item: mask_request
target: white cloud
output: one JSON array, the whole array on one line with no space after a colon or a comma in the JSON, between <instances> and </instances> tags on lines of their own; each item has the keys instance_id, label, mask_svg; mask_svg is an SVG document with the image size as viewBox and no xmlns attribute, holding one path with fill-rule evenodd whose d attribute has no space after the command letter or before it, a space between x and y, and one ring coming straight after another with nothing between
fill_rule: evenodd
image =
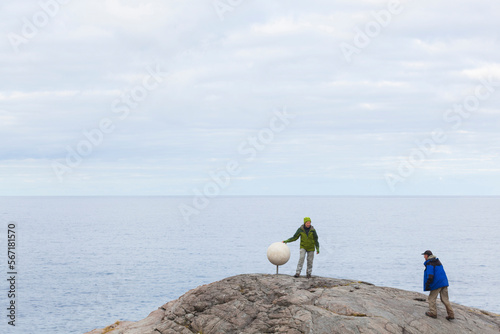
<instances>
[{"instance_id":1,"label":"white cloud","mask_svg":"<svg viewBox=\"0 0 500 334\"><path fill-rule=\"evenodd\" d=\"M308 194L351 194L355 191L386 194L390 191L380 180L415 148L415 141L426 139L435 128L443 128L449 137L416 172L414 182L430 179L450 168L463 172L474 185L474 170L493 172L498 158L491 151L498 141L496 130L500 116L497 107L500 87L455 131L442 119L445 111L471 94L480 80L489 76L500 78L497 10L500 5L485 1L458 5L450 0L431 3L403 2L404 10L347 64L338 45L354 40L356 29L375 19L372 12L387 9L388 1L320 1L313 3L289 1L286 5L262 1L245 2L226 13L222 22L210 2L107 0L68 3L16 53L4 38L0 55L2 81L0 85L0 140L5 143L0 150L0 164L4 177L0 182L3 194L69 194L90 194L103 190L119 194L125 184L131 193L187 194L212 171L231 159L241 159L237 145L267 126L274 110L286 107L297 116L251 164L246 165L229 194L279 193L285 189L296 195L308 183ZM63 184L58 184L50 166L51 161L66 158L68 146L75 148L85 137L84 132L97 127L103 118L111 118L115 127ZM148 67L158 64L167 73L161 84L153 90L122 121L113 110L113 102L142 83ZM23 17L31 18L40 8L37 4L2 3L1 29L5 34L22 31ZM421 188L408 182L404 190L419 192ZM429 192L437 191L430 182Z\"/></svg>"},{"instance_id":2,"label":"white cloud","mask_svg":"<svg viewBox=\"0 0 500 334\"><path fill-rule=\"evenodd\" d=\"M105 5L108 12L113 15L129 20L134 20L141 21L146 16L152 16L155 12L151 2L146 4L142 2L136 1L135 0L136 6L128 6L123 4L123 1L117 0L105 0Z\"/></svg>"},{"instance_id":3,"label":"white cloud","mask_svg":"<svg viewBox=\"0 0 500 334\"><path fill-rule=\"evenodd\" d=\"M488 78L493 78L493 82L500 85L500 63L492 63L488 64L485 64L481 66L475 68L469 69L465 69L461 71L461 74L472 80L478 80L476 81L483 80L488 81Z\"/></svg>"}]
</instances>

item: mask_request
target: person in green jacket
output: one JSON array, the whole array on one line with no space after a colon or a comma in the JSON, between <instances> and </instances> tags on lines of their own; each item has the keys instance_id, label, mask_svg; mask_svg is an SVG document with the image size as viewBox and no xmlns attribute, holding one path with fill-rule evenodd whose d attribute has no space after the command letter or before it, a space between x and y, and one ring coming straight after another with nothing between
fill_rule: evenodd
<instances>
[{"instance_id":1,"label":"person in green jacket","mask_svg":"<svg viewBox=\"0 0 500 334\"><path fill-rule=\"evenodd\" d=\"M303 266L306 254L307 254L307 278L311 277L313 263L314 257L314 250L319 255L319 245L317 232L313 226L311 226L311 219L308 217L304 217L304 224L298 228L293 237L283 241L284 244L295 241L300 237L300 254L299 261L297 266L296 273L293 277L299 277Z\"/></svg>"}]
</instances>

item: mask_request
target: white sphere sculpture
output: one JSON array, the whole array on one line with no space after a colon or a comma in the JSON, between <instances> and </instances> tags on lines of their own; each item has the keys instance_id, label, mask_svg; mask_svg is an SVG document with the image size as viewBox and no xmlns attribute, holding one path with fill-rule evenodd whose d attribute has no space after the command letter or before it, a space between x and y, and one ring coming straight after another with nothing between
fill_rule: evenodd
<instances>
[{"instance_id":1,"label":"white sphere sculpture","mask_svg":"<svg viewBox=\"0 0 500 334\"><path fill-rule=\"evenodd\" d=\"M267 256L269 261L273 264L278 266L287 263L290 258L290 250L288 246L284 243L282 242L275 242L270 245L267 250Z\"/></svg>"}]
</instances>

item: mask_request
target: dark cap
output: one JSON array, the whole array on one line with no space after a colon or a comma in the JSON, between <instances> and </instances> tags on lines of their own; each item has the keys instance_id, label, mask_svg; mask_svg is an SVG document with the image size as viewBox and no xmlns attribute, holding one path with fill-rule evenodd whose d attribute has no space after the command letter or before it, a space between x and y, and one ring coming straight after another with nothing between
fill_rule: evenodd
<instances>
[{"instance_id":1,"label":"dark cap","mask_svg":"<svg viewBox=\"0 0 500 334\"><path fill-rule=\"evenodd\" d=\"M426 250L425 252L420 255L433 255L433 254L430 250Z\"/></svg>"}]
</instances>

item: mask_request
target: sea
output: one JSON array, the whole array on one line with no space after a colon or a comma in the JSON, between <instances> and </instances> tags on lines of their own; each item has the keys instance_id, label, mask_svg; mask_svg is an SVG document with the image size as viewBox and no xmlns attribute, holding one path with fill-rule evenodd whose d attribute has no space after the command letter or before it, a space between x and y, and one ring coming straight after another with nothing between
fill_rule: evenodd
<instances>
[{"instance_id":1,"label":"sea","mask_svg":"<svg viewBox=\"0 0 500 334\"><path fill-rule=\"evenodd\" d=\"M0 333L38 334L43 333L82 333L109 325L118 320L138 321L164 304L179 297L191 289L235 275L250 273L275 274L277 268L268 261L266 251L272 243L290 238L306 217L310 217L319 236L320 252L314 259L313 275L366 281L376 285L423 292L423 252L429 248L443 262L450 284L450 301L500 314L500 197L265 197L213 197L200 204L195 197L181 197L0 197L0 311ZM299 241L287 244L291 250L291 260L278 268L280 274L294 275L299 253Z\"/></svg>"}]
</instances>

